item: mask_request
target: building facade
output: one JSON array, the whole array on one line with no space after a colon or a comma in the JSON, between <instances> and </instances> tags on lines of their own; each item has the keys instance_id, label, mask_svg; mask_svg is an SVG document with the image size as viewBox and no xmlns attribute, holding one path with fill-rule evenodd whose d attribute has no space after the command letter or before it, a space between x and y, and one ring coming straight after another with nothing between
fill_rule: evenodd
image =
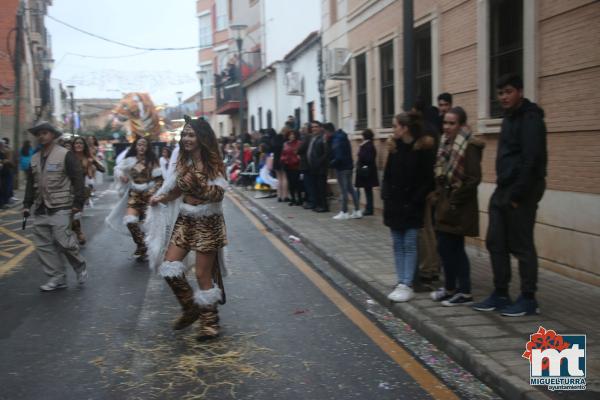
<instances>
[{"instance_id":1,"label":"building facade","mask_svg":"<svg viewBox=\"0 0 600 400\"><path fill-rule=\"evenodd\" d=\"M434 102L439 93L448 92L454 95L454 104L462 106L468 113L470 126L486 144L483 163L484 180L479 191L482 232L487 230L487 205L495 184L494 162L502 112L495 98L495 82L502 73L520 72L524 79L526 97L539 104L546 112L549 157L546 193L540 205L536 229L536 239L541 265L554 271L600 285L600 160L597 147L600 122L600 92L598 88L600 75L600 2L587 0L565 2L556 0L420 0L413 2L414 83L416 94ZM380 143L379 164L384 165L385 153L382 144L391 132L391 117L403 110L403 0L322 0L323 59L326 63L326 115L355 134L356 141L361 130L368 127L375 131Z\"/></svg>"},{"instance_id":2,"label":"building facade","mask_svg":"<svg viewBox=\"0 0 600 400\"><path fill-rule=\"evenodd\" d=\"M52 112L51 105L50 75L52 54L50 36L45 29L44 18L48 7L52 4L51 0L3 0L0 5L0 136L11 138L15 149L19 144L27 136L26 129L37 120L41 118L49 118ZM14 118L18 112L19 118Z\"/></svg>"},{"instance_id":3,"label":"building facade","mask_svg":"<svg viewBox=\"0 0 600 400\"><path fill-rule=\"evenodd\" d=\"M273 63L266 68L256 73L243 83L247 93L248 109L248 124L247 129L252 132L267 128L272 128L278 131L282 128L289 115L293 116L298 128L303 124L315 120L323 120L322 105L323 92L321 83L322 79L320 72L320 61L321 46L319 33L315 31L311 33L281 60Z\"/></svg>"},{"instance_id":4,"label":"building facade","mask_svg":"<svg viewBox=\"0 0 600 400\"><path fill-rule=\"evenodd\" d=\"M243 116L246 104L240 81L249 76L261 66L261 40L262 34L260 21L262 1L222 0L197 0L197 11L199 26L199 39L198 70L203 71L201 96L198 115L202 115L211 123L219 137L238 133L240 125L239 118L241 106ZM235 31L230 28L235 25L245 25L240 49L235 39Z\"/></svg>"}]
</instances>

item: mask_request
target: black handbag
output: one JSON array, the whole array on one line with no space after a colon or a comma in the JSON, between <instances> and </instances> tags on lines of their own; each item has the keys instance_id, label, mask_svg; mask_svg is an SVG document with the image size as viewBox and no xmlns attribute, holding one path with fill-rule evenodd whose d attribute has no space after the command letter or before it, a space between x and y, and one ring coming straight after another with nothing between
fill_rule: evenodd
<instances>
[{"instance_id":1,"label":"black handbag","mask_svg":"<svg viewBox=\"0 0 600 400\"><path fill-rule=\"evenodd\" d=\"M358 177L363 178L368 178L370 175L370 169L368 165L364 165L358 168L356 173Z\"/></svg>"}]
</instances>

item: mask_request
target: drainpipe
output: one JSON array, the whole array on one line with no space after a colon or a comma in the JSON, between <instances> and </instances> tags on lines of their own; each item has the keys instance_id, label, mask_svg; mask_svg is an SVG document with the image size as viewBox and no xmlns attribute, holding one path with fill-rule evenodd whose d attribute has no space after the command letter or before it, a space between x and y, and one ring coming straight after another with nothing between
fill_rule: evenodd
<instances>
[{"instance_id":1,"label":"drainpipe","mask_svg":"<svg viewBox=\"0 0 600 400\"><path fill-rule=\"evenodd\" d=\"M414 103L414 88L415 84L414 80L415 74L414 51L413 10L413 0L403 0L403 54L404 76L404 101L403 108L406 112L411 109Z\"/></svg>"},{"instance_id":2,"label":"drainpipe","mask_svg":"<svg viewBox=\"0 0 600 400\"><path fill-rule=\"evenodd\" d=\"M13 143L12 143L15 160L18 160L18 154L20 146L20 142L21 128L20 124L21 104L21 61L22 53L23 31L23 9L21 4L17 13L16 20L16 33L15 46L14 65L13 67L15 75L14 96L14 120ZM14 182L13 184L15 189L19 189L19 168L15 168L15 173Z\"/></svg>"}]
</instances>

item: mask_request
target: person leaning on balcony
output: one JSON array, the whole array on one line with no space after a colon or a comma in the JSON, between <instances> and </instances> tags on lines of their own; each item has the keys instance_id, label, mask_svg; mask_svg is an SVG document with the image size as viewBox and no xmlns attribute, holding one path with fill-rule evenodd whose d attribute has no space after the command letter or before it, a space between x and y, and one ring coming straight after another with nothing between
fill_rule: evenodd
<instances>
[{"instance_id":1,"label":"person leaning on balcony","mask_svg":"<svg viewBox=\"0 0 600 400\"><path fill-rule=\"evenodd\" d=\"M473 306L475 310L484 311L499 310L503 316L517 316L539 314L538 304L535 297L538 269L538 262L534 239L534 228L537 208L545 190L545 180L547 164L546 126L544 120L544 111L534 103L523 97L523 82L521 77L511 73L500 78L497 85L499 100L504 112L497 150L496 163L497 185L489 204L489 222L486 241L487 248L490 254L494 278L495 291L484 301ZM521 294L513 305L509 296L509 284L511 276L510 254L518 259L521 282Z\"/></svg>"},{"instance_id":2,"label":"person leaning on balcony","mask_svg":"<svg viewBox=\"0 0 600 400\"><path fill-rule=\"evenodd\" d=\"M395 302L403 302L408 301L414 297L413 283L417 265L418 252L417 247L417 232L423 225L426 195L434 188L433 171L435 156L434 140L431 136L424 134L422 115L414 110L397 115L393 121L394 132L388 143L389 153L385 168L381 193L384 205L384 224L390 228L393 242L394 256L398 282L394 290L388 295L388 299Z\"/></svg>"},{"instance_id":3,"label":"person leaning on balcony","mask_svg":"<svg viewBox=\"0 0 600 400\"><path fill-rule=\"evenodd\" d=\"M436 185L433 199L438 251L442 261L445 280L445 286L431 293L431 298L445 306L467 305L472 303L469 259L465 251L465 236L479 236L478 186L481 181L481 166L482 152L485 145L482 141L476 139L466 124L467 120L466 112L460 107L454 107L444 115L444 134L441 139L434 170Z\"/></svg>"}]
</instances>

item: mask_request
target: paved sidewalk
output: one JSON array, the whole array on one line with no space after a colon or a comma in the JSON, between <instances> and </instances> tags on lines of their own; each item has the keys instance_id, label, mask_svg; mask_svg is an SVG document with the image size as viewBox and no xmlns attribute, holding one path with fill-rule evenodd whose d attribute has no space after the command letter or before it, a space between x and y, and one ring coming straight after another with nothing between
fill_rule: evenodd
<instances>
[{"instance_id":1,"label":"paved sidewalk","mask_svg":"<svg viewBox=\"0 0 600 400\"><path fill-rule=\"evenodd\" d=\"M384 226L380 215L365 217L359 220L336 221L331 218L337 211L337 201L331 201L333 213L317 213L284 203L278 203L276 198L254 199L255 192L237 189L233 191L248 200L327 260L379 302L390 307L394 313L410 324L419 332L504 396L511 399L525 398L538 399L550 396L557 398L599 398L600 394L600 351L596 351L600 338L600 288L579 282L547 270L540 270L538 299L542 315L509 318L493 313L477 312L468 307L444 307L430 300L429 293L417 293L416 298L409 303L391 304L386 296L396 284L391 240L388 228ZM587 334L587 392L552 393L542 386L540 391L529 385L529 363L521 357L530 334L535 333L539 326L555 330L560 334ZM467 251L471 262L473 293L476 301L483 299L492 291L492 275L487 251L476 247L469 247ZM514 299L518 296L519 278L518 271L514 266L511 295Z\"/></svg>"}]
</instances>

